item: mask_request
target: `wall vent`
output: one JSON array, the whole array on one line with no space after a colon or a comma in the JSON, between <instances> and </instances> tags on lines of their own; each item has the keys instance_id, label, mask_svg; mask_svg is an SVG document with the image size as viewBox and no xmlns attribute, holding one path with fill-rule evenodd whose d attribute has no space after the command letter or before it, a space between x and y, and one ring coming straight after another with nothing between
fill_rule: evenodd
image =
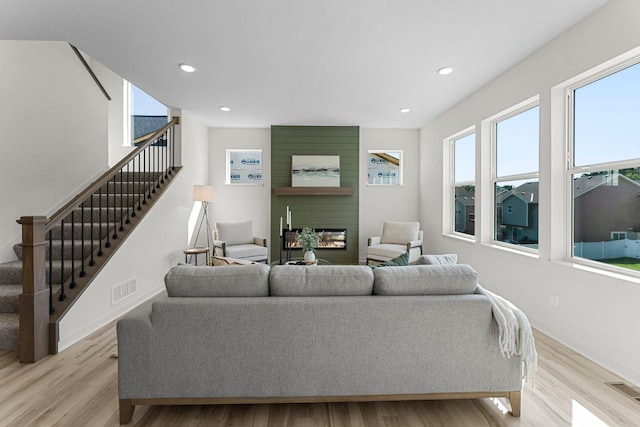
<instances>
[{"instance_id":1,"label":"wall vent","mask_svg":"<svg viewBox=\"0 0 640 427\"><path fill-rule=\"evenodd\" d=\"M612 382L608 383L605 383L620 392L639 403L640 403L640 392L626 384L621 382Z\"/></svg>"},{"instance_id":2,"label":"wall vent","mask_svg":"<svg viewBox=\"0 0 640 427\"><path fill-rule=\"evenodd\" d=\"M116 285L112 286L111 290L112 302L112 306L118 303L123 299L127 298L136 292L136 282L134 278L123 283Z\"/></svg>"}]
</instances>

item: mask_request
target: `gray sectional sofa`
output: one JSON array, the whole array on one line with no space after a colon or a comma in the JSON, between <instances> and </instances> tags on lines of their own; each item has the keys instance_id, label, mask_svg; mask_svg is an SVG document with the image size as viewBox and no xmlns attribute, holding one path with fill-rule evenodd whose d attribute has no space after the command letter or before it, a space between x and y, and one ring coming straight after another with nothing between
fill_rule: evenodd
<instances>
[{"instance_id":1,"label":"gray sectional sofa","mask_svg":"<svg viewBox=\"0 0 640 427\"><path fill-rule=\"evenodd\" d=\"M336 266L270 266L258 265L211 267L176 266L164 277L168 294L131 313L117 323L120 423L130 423L136 405L399 400L502 397L510 399L513 416L519 416L523 371L520 356L502 357L498 341L498 328L488 298L474 293L478 274L468 265L421 265L400 267Z\"/></svg>"}]
</instances>

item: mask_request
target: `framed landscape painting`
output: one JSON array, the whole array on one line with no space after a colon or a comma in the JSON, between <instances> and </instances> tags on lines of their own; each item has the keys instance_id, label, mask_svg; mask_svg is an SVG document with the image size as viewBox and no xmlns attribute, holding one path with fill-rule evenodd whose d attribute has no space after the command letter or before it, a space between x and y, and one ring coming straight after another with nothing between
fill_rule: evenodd
<instances>
[{"instance_id":1,"label":"framed landscape painting","mask_svg":"<svg viewBox=\"0 0 640 427\"><path fill-rule=\"evenodd\" d=\"M292 187L340 187L340 155L292 155Z\"/></svg>"}]
</instances>

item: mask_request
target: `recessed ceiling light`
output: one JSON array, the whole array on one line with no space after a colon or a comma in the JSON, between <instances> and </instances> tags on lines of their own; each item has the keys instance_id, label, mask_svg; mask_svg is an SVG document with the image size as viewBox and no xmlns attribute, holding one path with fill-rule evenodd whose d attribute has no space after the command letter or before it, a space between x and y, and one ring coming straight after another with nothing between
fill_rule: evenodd
<instances>
[{"instance_id":1,"label":"recessed ceiling light","mask_svg":"<svg viewBox=\"0 0 640 427\"><path fill-rule=\"evenodd\" d=\"M181 70L188 73L192 73L196 71L196 69L194 66L184 63L177 64Z\"/></svg>"},{"instance_id":2,"label":"recessed ceiling light","mask_svg":"<svg viewBox=\"0 0 640 427\"><path fill-rule=\"evenodd\" d=\"M227 106L220 106L219 109L224 112L227 112L231 111L231 108Z\"/></svg>"},{"instance_id":3,"label":"recessed ceiling light","mask_svg":"<svg viewBox=\"0 0 640 427\"><path fill-rule=\"evenodd\" d=\"M452 73L453 72L453 68L449 66L445 66L437 70L437 73L440 75L447 75Z\"/></svg>"},{"instance_id":4,"label":"recessed ceiling light","mask_svg":"<svg viewBox=\"0 0 640 427\"><path fill-rule=\"evenodd\" d=\"M399 111L402 113L406 113L410 112L410 109L408 108L401 108Z\"/></svg>"}]
</instances>

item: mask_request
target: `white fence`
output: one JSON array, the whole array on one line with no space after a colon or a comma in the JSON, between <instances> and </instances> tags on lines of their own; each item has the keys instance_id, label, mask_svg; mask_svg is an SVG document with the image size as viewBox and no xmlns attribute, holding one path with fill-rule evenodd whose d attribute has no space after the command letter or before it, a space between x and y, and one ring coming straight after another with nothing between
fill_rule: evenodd
<instances>
[{"instance_id":1,"label":"white fence","mask_svg":"<svg viewBox=\"0 0 640 427\"><path fill-rule=\"evenodd\" d=\"M617 240L601 242L580 242L574 243L574 256L595 260L606 259L621 258L626 257L640 259L640 240L622 239L624 240Z\"/></svg>"}]
</instances>

